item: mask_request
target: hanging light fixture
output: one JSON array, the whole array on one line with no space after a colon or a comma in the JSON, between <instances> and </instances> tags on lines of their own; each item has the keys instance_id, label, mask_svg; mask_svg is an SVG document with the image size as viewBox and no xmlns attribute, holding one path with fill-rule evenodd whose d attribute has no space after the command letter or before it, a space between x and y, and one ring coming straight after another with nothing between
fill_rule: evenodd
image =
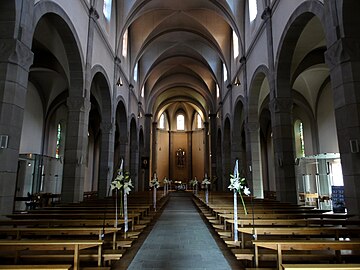
<instances>
[{"instance_id":1,"label":"hanging light fixture","mask_svg":"<svg viewBox=\"0 0 360 270\"><path fill-rule=\"evenodd\" d=\"M237 86L241 85L241 83L237 75L235 78L234 85Z\"/></svg>"},{"instance_id":2,"label":"hanging light fixture","mask_svg":"<svg viewBox=\"0 0 360 270\"><path fill-rule=\"evenodd\" d=\"M123 78L119 77L116 83L117 86L119 87L123 85L122 79Z\"/></svg>"}]
</instances>

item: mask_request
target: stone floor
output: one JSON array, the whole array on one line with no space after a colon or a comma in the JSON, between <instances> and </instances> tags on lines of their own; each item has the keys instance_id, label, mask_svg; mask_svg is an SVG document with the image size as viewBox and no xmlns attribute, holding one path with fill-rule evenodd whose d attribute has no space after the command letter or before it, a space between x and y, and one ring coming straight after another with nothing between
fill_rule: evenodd
<instances>
[{"instance_id":1,"label":"stone floor","mask_svg":"<svg viewBox=\"0 0 360 270\"><path fill-rule=\"evenodd\" d=\"M235 269L224 255L215 239L192 202L191 193L181 192L172 192L170 196L169 200L165 208L130 263L126 268L131 270L146 269L166 269L170 270L177 269L200 269L198 270L213 269L219 270L224 269ZM120 269L115 265L114 269Z\"/></svg>"}]
</instances>

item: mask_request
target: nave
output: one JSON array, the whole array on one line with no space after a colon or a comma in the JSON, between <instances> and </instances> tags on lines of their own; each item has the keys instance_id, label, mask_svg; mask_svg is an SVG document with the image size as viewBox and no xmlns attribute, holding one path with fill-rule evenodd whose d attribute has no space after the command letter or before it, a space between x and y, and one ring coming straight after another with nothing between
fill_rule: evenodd
<instances>
[{"instance_id":1,"label":"nave","mask_svg":"<svg viewBox=\"0 0 360 270\"><path fill-rule=\"evenodd\" d=\"M191 198L191 193L185 192L174 192L170 194L170 198L161 215L128 268L129 270L144 269L225 269L232 269L222 253L194 205ZM116 263L114 269L116 269Z\"/></svg>"},{"instance_id":2,"label":"nave","mask_svg":"<svg viewBox=\"0 0 360 270\"><path fill-rule=\"evenodd\" d=\"M244 196L244 206L239 198L236 209L233 204L233 192L210 192L206 202L205 191L186 190L165 192L158 189L156 193L151 190L146 192L133 192L129 194L127 211L128 221L126 226L125 212L120 212L124 205L115 194L105 199L92 198L79 203L64 204L20 212L7 215L7 219L0 221L0 269L73 269L77 270L144 269L259 269L263 270L320 269L324 268L333 270L348 269L360 269L360 219L352 214L327 212L319 209L271 200ZM234 209L238 212L237 227L235 227ZM235 228L239 237L235 240Z\"/></svg>"}]
</instances>

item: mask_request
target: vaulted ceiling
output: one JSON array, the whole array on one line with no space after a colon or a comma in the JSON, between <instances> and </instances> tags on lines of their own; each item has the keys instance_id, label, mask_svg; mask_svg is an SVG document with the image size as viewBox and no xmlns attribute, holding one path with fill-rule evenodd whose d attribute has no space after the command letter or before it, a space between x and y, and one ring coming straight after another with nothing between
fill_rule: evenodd
<instances>
[{"instance_id":1,"label":"vaulted ceiling","mask_svg":"<svg viewBox=\"0 0 360 270\"><path fill-rule=\"evenodd\" d=\"M232 47L233 30L239 38L239 43L242 44L243 30L237 28L243 24L244 0L182 0L178 1L170 0L144 0L138 1L126 0L117 2L118 15L125 20L119 23L119 28L123 31L118 38L122 37L123 32L128 29L131 59L129 63L131 71L138 62L139 78L138 85L140 89L145 86L145 110L156 115L172 104L181 102L189 104L196 110L205 114L216 109L216 84L222 86L222 67L224 62L227 68L229 76L233 68Z\"/></svg>"}]
</instances>

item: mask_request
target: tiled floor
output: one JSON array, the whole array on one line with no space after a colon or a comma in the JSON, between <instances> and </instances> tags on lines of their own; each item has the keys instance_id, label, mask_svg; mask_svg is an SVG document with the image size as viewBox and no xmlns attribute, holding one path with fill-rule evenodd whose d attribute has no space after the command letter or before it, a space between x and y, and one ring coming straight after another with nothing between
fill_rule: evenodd
<instances>
[{"instance_id":1,"label":"tiled floor","mask_svg":"<svg viewBox=\"0 0 360 270\"><path fill-rule=\"evenodd\" d=\"M225 269L232 269L219 248L203 220L192 202L190 193L180 192L175 192L170 195L169 202L141 247L130 264L128 268L132 270L145 269L166 269L170 270L175 269L214 269L218 270Z\"/></svg>"}]
</instances>

